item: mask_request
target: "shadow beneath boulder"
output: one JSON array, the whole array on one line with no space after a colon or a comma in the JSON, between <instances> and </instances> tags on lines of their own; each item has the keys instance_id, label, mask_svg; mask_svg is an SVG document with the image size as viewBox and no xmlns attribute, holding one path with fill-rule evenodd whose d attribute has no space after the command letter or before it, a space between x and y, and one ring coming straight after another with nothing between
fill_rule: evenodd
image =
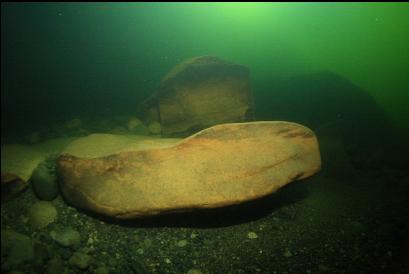
<instances>
[{"instance_id":1,"label":"shadow beneath boulder","mask_svg":"<svg viewBox=\"0 0 409 274\"><path fill-rule=\"evenodd\" d=\"M211 228L232 226L257 220L268 216L272 213L282 208L304 199L308 196L308 179L300 181L294 182L282 188L277 192L259 199L232 206L212 209L200 209L189 212L171 213L156 216L126 220L123 220L111 218L83 210L78 210L90 216L106 223L130 227L180 227L203 228Z\"/></svg>"}]
</instances>

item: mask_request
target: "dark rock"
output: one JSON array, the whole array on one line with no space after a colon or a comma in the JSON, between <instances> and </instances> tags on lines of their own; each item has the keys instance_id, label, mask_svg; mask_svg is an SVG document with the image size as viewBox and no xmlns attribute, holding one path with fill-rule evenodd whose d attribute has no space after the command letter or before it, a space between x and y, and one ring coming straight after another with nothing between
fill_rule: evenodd
<instances>
[{"instance_id":1,"label":"dark rock","mask_svg":"<svg viewBox=\"0 0 409 274\"><path fill-rule=\"evenodd\" d=\"M10 173L1 173L1 200L2 202L7 201L14 197L26 189L28 185L28 182L22 179L18 176Z\"/></svg>"},{"instance_id":2,"label":"dark rock","mask_svg":"<svg viewBox=\"0 0 409 274\"><path fill-rule=\"evenodd\" d=\"M56 176L51 171L49 167L47 167L45 163L40 163L37 167L33 172L31 179L33 188L36 195L39 199L49 201L55 199L58 195L59 191Z\"/></svg>"}]
</instances>

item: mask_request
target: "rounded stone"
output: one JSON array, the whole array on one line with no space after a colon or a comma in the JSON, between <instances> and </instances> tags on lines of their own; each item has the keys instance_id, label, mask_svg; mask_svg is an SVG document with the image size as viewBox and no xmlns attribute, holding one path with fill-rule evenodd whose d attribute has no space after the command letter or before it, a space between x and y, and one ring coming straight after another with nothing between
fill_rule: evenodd
<instances>
[{"instance_id":1,"label":"rounded stone","mask_svg":"<svg viewBox=\"0 0 409 274\"><path fill-rule=\"evenodd\" d=\"M248 238L251 239L257 239L258 237L258 235L254 232L249 232L248 234Z\"/></svg>"},{"instance_id":2,"label":"rounded stone","mask_svg":"<svg viewBox=\"0 0 409 274\"><path fill-rule=\"evenodd\" d=\"M100 267L99 267L95 270L95 274L109 274L109 271L107 267L103 266Z\"/></svg>"},{"instance_id":3,"label":"rounded stone","mask_svg":"<svg viewBox=\"0 0 409 274\"><path fill-rule=\"evenodd\" d=\"M73 265L82 270L86 270L91 262L92 258L90 255L80 252L75 252L71 258L69 259L69 263Z\"/></svg>"},{"instance_id":4,"label":"rounded stone","mask_svg":"<svg viewBox=\"0 0 409 274\"><path fill-rule=\"evenodd\" d=\"M191 269L187 271L187 274L203 274L203 272L201 270L197 269Z\"/></svg>"},{"instance_id":5,"label":"rounded stone","mask_svg":"<svg viewBox=\"0 0 409 274\"><path fill-rule=\"evenodd\" d=\"M30 223L33 227L37 229L41 229L44 228L57 219L57 211L53 204L51 202L43 201L39 201L34 204L29 210L28 214Z\"/></svg>"},{"instance_id":6,"label":"rounded stone","mask_svg":"<svg viewBox=\"0 0 409 274\"><path fill-rule=\"evenodd\" d=\"M134 117L130 119L129 120L127 124L127 129L130 131L132 131L136 129L140 126L143 125L141 121L138 118Z\"/></svg>"},{"instance_id":7,"label":"rounded stone","mask_svg":"<svg viewBox=\"0 0 409 274\"><path fill-rule=\"evenodd\" d=\"M79 232L70 227L67 227L62 230L57 232L53 230L50 234L50 235L60 246L65 247L69 247L76 248L80 246L81 242L81 237Z\"/></svg>"},{"instance_id":8,"label":"rounded stone","mask_svg":"<svg viewBox=\"0 0 409 274\"><path fill-rule=\"evenodd\" d=\"M56 177L44 163L40 163L37 167L33 172L31 179L33 188L36 195L39 199L44 200L50 201L54 199L58 196L59 190Z\"/></svg>"},{"instance_id":9,"label":"rounded stone","mask_svg":"<svg viewBox=\"0 0 409 274\"><path fill-rule=\"evenodd\" d=\"M283 255L284 255L284 257L288 258L292 256L292 253L287 249L286 249Z\"/></svg>"},{"instance_id":10,"label":"rounded stone","mask_svg":"<svg viewBox=\"0 0 409 274\"><path fill-rule=\"evenodd\" d=\"M160 134L161 132L161 124L158 122L152 122L148 127L149 131L153 134Z\"/></svg>"},{"instance_id":11,"label":"rounded stone","mask_svg":"<svg viewBox=\"0 0 409 274\"><path fill-rule=\"evenodd\" d=\"M188 243L188 241L186 240L181 240L177 242L177 246L180 247L185 247Z\"/></svg>"}]
</instances>

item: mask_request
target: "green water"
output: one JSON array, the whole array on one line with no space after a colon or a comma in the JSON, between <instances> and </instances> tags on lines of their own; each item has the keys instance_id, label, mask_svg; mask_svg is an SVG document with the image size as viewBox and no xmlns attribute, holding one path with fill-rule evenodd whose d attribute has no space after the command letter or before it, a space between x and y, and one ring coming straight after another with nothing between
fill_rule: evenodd
<instances>
[{"instance_id":1,"label":"green water","mask_svg":"<svg viewBox=\"0 0 409 274\"><path fill-rule=\"evenodd\" d=\"M405 3L118 3L17 4L2 4L1 14L2 42L2 111L4 124L10 124L10 117L25 115L40 119L47 115L68 116L77 113L93 113L126 111L132 112L137 103L153 91L164 74L177 63L189 57L201 55L213 55L248 66L251 70L254 91L256 97L267 96L274 100L274 91L264 87L267 80L318 71L331 71L348 79L371 94L398 126L408 129L409 123L408 98L409 80L409 5Z\"/></svg>"},{"instance_id":2,"label":"green water","mask_svg":"<svg viewBox=\"0 0 409 274\"><path fill-rule=\"evenodd\" d=\"M2 199L1 210L1 273L110 273L114 274L169 273L206 274L243 273L409 273L409 164L407 160L409 152L409 3L96 3L1 3L1 146ZM177 171L164 169L162 154L171 153L155 144L169 145L177 140L157 139L165 136L165 118L156 123L139 118L138 105L158 89L163 77L176 65L187 58L209 55L249 68L254 102L255 120L282 120L299 123L312 129L317 137L323 168L312 176L290 184L267 196L233 206L164 215L125 221L97 214L91 203L83 202L88 211L75 202L95 190L87 178L91 177L102 200L100 207L105 208L130 186L141 187L136 179L145 178L128 166L126 153L115 153L130 146L145 148L130 164L136 167L147 165L154 175L149 177L147 187L158 178L171 183ZM260 134L245 127L235 135L227 134L220 130L209 129L219 154L224 157L224 143L238 149L237 162L245 166L242 174L249 177L277 167L277 175L272 170L271 181L284 177L278 164L271 165L285 150L275 153L262 147L263 141L279 137ZM212 159L205 160L193 149L214 150L201 145L199 134L170 154L169 161L177 161L182 153L195 156L191 166L187 163L193 181L201 184L230 175L229 160L220 165ZM275 155L270 159L244 154L238 138L254 135L254 146ZM98 159L71 159L85 162L85 180L76 164L64 164L73 150L86 157L87 153L100 152ZM177 193L189 196L183 188L162 192L165 198L180 203ZM70 181L59 175L72 172L75 184L67 194L58 187ZM296 138L297 149L306 148L303 135L289 133L284 138ZM97 189L107 181L113 186L104 193ZM102 165L94 179L89 167ZM222 61L223 67L211 72L231 73ZM121 199L121 206L133 208L127 199ZM102 169L105 161L111 161L113 168ZM199 161L205 172L195 174ZM240 186L240 176L234 176L234 186ZM299 161L300 155L296 153L288 161ZM28 180L38 165L43 168ZM78 150L65 149L76 142ZM85 182L86 192L81 192L81 182ZM147 136L157 138L142 143ZM222 102L232 103L221 94ZM199 130L199 125L192 125L192 131ZM208 62L217 58L201 58ZM302 172L286 180L298 178Z\"/></svg>"}]
</instances>

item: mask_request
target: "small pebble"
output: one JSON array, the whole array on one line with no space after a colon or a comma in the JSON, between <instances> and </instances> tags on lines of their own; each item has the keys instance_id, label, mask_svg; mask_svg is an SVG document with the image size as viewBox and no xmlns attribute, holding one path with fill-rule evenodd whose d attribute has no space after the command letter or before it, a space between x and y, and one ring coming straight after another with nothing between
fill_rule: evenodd
<instances>
[{"instance_id":1,"label":"small pebble","mask_svg":"<svg viewBox=\"0 0 409 274\"><path fill-rule=\"evenodd\" d=\"M203 272L201 270L197 269L191 269L187 271L187 274L203 274Z\"/></svg>"},{"instance_id":2,"label":"small pebble","mask_svg":"<svg viewBox=\"0 0 409 274\"><path fill-rule=\"evenodd\" d=\"M185 247L188 243L188 241L186 240L181 240L177 242L177 246L180 247Z\"/></svg>"},{"instance_id":3,"label":"small pebble","mask_svg":"<svg viewBox=\"0 0 409 274\"><path fill-rule=\"evenodd\" d=\"M287 249L286 251L285 249L284 256L284 257L288 257L287 258L292 256L291 252Z\"/></svg>"},{"instance_id":4,"label":"small pebble","mask_svg":"<svg viewBox=\"0 0 409 274\"><path fill-rule=\"evenodd\" d=\"M249 232L248 234L248 238L251 239L257 239L258 237L258 235L254 232Z\"/></svg>"}]
</instances>

